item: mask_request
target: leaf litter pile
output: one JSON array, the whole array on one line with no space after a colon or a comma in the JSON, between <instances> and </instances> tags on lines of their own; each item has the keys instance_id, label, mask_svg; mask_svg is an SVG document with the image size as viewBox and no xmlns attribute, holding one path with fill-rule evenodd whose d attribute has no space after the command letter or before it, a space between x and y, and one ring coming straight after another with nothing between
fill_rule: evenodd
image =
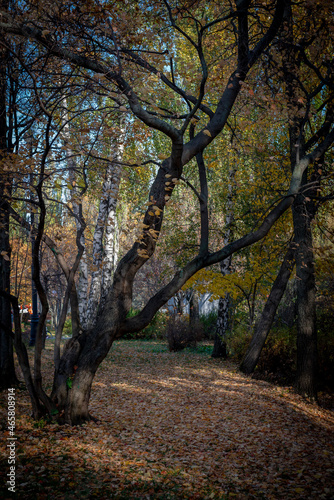
<instances>
[{"instance_id":1,"label":"leaf litter pile","mask_svg":"<svg viewBox=\"0 0 334 500\"><path fill-rule=\"evenodd\" d=\"M241 375L233 363L211 359L209 347L169 354L163 342L118 341L98 371L92 389L90 412L98 421L75 427L31 421L28 395L25 390L16 390L16 499L33 499L200 499L334 499L334 448L333 444L334 412L305 402L288 388L279 387ZM1 452L1 498L13 498L5 484L8 471L7 426L7 391L1 394L1 425L2 429ZM50 366L45 383L51 384L52 368L52 347L44 351L44 366Z\"/></svg>"}]
</instances>

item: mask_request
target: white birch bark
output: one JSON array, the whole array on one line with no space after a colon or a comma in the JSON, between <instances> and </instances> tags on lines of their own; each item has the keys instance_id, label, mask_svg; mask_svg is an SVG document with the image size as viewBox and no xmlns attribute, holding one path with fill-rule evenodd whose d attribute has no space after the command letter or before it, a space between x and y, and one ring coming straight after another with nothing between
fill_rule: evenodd
<instances>
[{"instance_id":1,"label":"white birch bark","mask_svg":"<svg viewBox=\"0 0 334 500\"><path fill-rule=\"evenodd\" d=\"M117 164L111 162L108 166L102 188L98 217L93 238L93 268L87 310L87 328L93 327L95 323L100 301L102 294L103 282L105 289L109 285L117 258L118 246L115 248L114 242L117 237L118 228L117 227L116 210L119 186L122 170ZM107 270L110 274L108 281L107 277Z\"/></svg>"},{"instance_id":2,"label":"white birch bark","mask_svg":"<svg viewBox=\"0 0 334 500\"><path fill-rule=\"evenodd\" d=\"M93 239L93 269L87 309L87 328L91 328L95 325L98 311L102 309L104 305L117 263L119 246L119 234L116 211L117 205L120 182L122 174L122 168L119 164L123 157L125 132L125 123L120 126L121 132L114 143L113 160L108 166L103 184L98 217Z\"/></svg>"},{"instance_id":3,"label":"white birch bark","mask_svg":"<svg viewBox=\"0 0 334 500\"><path fill-rule=\"evenodd\" d=\"M121 171L118 166L114 171L111 190L109 198L106 226L105 242L103 260L102 273L101 294L99 307L102 309L104 305L107 294L112 281L113 275L116 267L118 256L118 228L116 211L118 194L121 175Z\"/></svg>"}]
</instances>

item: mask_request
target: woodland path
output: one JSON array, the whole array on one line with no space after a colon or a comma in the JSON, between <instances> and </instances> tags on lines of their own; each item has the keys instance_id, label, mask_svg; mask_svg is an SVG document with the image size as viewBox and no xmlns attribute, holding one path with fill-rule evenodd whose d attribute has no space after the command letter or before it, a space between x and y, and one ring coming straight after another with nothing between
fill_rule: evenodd
<instances>
[{"instance_id":1,"label":"woodland path","mask_svg":"<svg viewBox=\"0 0 334 500\"><path fill-rule=\"evenodd\" d=\"M202 346L197 350L169 353L165 345L160 342L119 341L97 372L91 400L91 414L99 420L79 427L47 425L42 421L35 424L29 417L29 402L25 391L17 391L16 425L17 447L17 499L94 499L229 499L334 499L334 411L326 410L305 402L290 389L251 379L238 373L234 364L210 358L207 346ZM0 401L2 430L1 451L1 498L12 498L3 488L7 464L5 421L6 394L2 392ZM45 364L51 366L52 352L51 347L44 352Z\"/></svg>"}]
</instances>

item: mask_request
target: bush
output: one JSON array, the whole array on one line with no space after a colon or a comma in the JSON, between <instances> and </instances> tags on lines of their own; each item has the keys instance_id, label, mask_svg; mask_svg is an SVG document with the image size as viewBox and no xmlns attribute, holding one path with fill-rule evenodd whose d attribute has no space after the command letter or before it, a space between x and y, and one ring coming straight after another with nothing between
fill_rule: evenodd
<instances>
[{"instance_id":1,"label":"bush","mask_svg":"<svg viewBox=\"0 0 334 500\"><path fill-rule=\"evenodd\" d=\"M244 327L238 324L228 336L226 340L227 340L227 347L228 355L235 361L239 363L243 358L246 353L248 347L252 337L251 333Z\"/></svg>"},{"instance_id":2,"label":"bush","mask_svg":"<svg viewBox=\"0 0 334 500\"><path fill-rule=\"evenodd\" d=\"M276 327L272 329L267 339L254 374L255 378L262 378L274 382L285 384L293 384L296 373L297 350L296 346L297 326L283 326L276 322ZM318 306L317 324L318 334L318 386L319 390L334 391L334 312L327 308L322 309ZM246 352L251 339L251 333L239 324L228 337L227 341L228 351L233 360L240 363Z\"/></svg>"},{"instance_id":3,"label":"bush","mask_svg":"<svg viewBox=\"0 0 334 500\"><path fill-rule=\"evenodd\" d=\"M294 329L281 328L271 332L262 351L256 372L270 377L269 379L283 383L293 383L296 372L296 330Z\"/></svg>"},{"instance_id":4,"label":"bush","mask_svg":"<svg viewBox=\"0 0 334 500\"><path fill-rule=\"evenodd\" d=\"M288 383L292 383L294 379L296 370L296 333L294 329L284 328L279 328L272 331L268 337L264 347L262 350L258 364L255 371L255 378L264 378L273 382ZM230 354L235 361L240 363L246 353L252 336L250 332L245 333L244 329L238 328L233 333L228 342L228 346Z\"/></svg>"},{"instance_id":5,"label":"bush","mask_svg":"<svg viewBox=\"0 0 334 500\"><path fill-rule=\"evenodd\" d=\"M187 347L196 347L197 341L201 334L201 327L197 328L190 328L189 322L176 315L172 317L168 323L166 332L169 351L174 352L182 350Z\"/></svg>"}]
</instances>

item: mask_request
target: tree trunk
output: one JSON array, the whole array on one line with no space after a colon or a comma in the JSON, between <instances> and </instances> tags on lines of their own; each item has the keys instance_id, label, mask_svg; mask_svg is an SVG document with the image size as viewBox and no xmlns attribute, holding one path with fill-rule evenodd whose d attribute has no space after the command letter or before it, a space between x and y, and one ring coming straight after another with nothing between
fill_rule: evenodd
<instances>
[{"instance_id":1,"label":"tree trunk","mask_svg":"<svg viewBox=\"0 0 334 500\"><path fill-rule=\"evenodd\" d=\"M240 371L246 374L250 374L253 373L258 362L261 352L269 333L278 307L282 298L294 266L294 255L293 248L290 247L285 256L278 274L274 282L269 296L265 305L260 319L257 324L250 344L243 360L240 366Z\"/></svg>"},{"instance_id":2,"label":"tree trunk","mask_svg":"<svg viewBox=\"0 0 334 500\"><path fill-rule=\"evenodd\" d=\"M12 387L18 383L18 381L15 373L13 351L13 343L11 335L12 330L11 311L11 303L7 297L1 295L0 298L0 389ZM0 205L0 267L0 291L10 294L10 254L9 231L9 214L6 208L7 202L1 200ZM3 200L2 196L2 186L0 186L0 196Z\"/></svg>"},{"instance_id":3,"label":"tree trunk","mask_svg":"<svg viewBox=\"0 0 334 500\"><path fill-rule=\"evenodd\" d=\"M17 355L23 375L24 379L30 398L32 406L32 414L35 419L39 419L43 413L43 408L40 401L32 378L27 350L25 345L22 341L21 321L19 311L18 301L17 297L10 296L10 300L13 308L13 315L15 334L14 339L14 343Z\"/></svg>"},{"instance_id":4,"label":"tree trunk","mask_svg":"<svg viewBox=\"0 0 334 500\"><path fill-rule=\"evenodd\" d=\"M141 99L137 97L135 91L124 78L127 73L121 69L109 71L104 63L89 55L78 54L69 47L64 51L60 40L57 44L52 36L43 37L43 44L58 57L65 57L73 65L80 64L96 73L104 74L107 79L115 83L136 117L150 127L166 135L172 141L171 156L163 161L151 186L148 200L155 203L157 210L152 216L148 209L143 218L143 227L140 238L126 254L118 265L110 288L96 325L91 332L82 333L65 349L57 376L63 376L62 384L56 384L55 397L60 396L60 391L64 394L66 419L72 424L78 423L88 418L88 402L92 381L97 368L107 354L114 339L127 332L137 331L147 325L156 311L172 297L198 270L226 259L234 252L252 244L265 236L274 223L292 204L294 197L300 186L300 174L314 158L319 154L318 150L297 162L287 195L270 211L257 229L230 244L217 252L209 252L205 248L181 269L176 272L172 280L151 297L141 312L131 318L126 318L132 304L133 281L137 272L154 253L157 239L160 234L165 206L182 174L183 166L197 154L202 151L221 133L227 122L241 88L241 84L245 79L249 71L275 37L280 26L285 2L277 2L270 26L251 49L249 45L248 20L248 2L237 2L238 61L214 112L210 111L211 115L205 130L199 131L195 137L185 144L183 135L196 111L201 104L206 78L206 68L203 68L203 77L200 90L200 99L187 117L182 128L176 128L155 114L148 112L141 104ZM40 40L41 32L33 26L24 26L22 28L22 36L27 32ZM62 371L65 362L70 353L68 372ZM20 34L20 22L15 24L15 34ZM141 57L136 52L133 62L137 60L142 63ZM171 177L171 181L166 188L166 176ZM332 135L326 143L331 143ZM130 50L127 57L132 57Z\"/></svg>"},{"instance_id":5,"label":"tree trunk","mask_svg":"<svg viewBox=\"0 0 334 500\"><path fill-rule=\"evenodd\" d=\"M310 198L306 198L306 193L313 194L317 187L314 183L309 184L309 166L302 175L300 192L293 203L292 209L296 248L295 253L297 284L297 374L295 386L297 392L312 399L316 399L317 334L316 327L315 288L314 259L312 245L311 219L314 214L311 209ZM283 70L287 88L287 93L289 100L289 134L291 167L292 173L300 160L305 154L305 133L304 128L307 120L305 118L308 112L305 108L303 101L299 99L300 91L298 80L299 62L295 51L291 49L295 41L294 36L291 2L287 2L285 9L286 45L283 51Z\"/></svg>"},{"instance_id":6,"label":"tree trunk","mask_svg":"<svg viewBox=\"0 0 334 500\"><path fill-rule=\"evenodd\" d=\"M121 178L122 170L117 164L113 164L113 169L109 181L110 186L108 196L108 203L106 217L105 238L103 255L102 278L100 286L100 291L99 312L103 309L106 299L108 293L113 280L113 276L116 266L118 255L118 228L116 211L119 188Z\"/></svg>"},{"instance_id":7,"label":"tree trunk","mask_svg":"<svg viewBox=\"0 0 334 500\"><path fill-rule=\"evenodd\" d=\"M118 163L122 161L124 149L125 129L125 124L120 121L120 133L117 140L113 141L113 160L108 165L102 189L98 218L94 233L93 242L93 270L87 308L87 319L86 328L90 329L96 324L97 316L103 307L112 281L118 258L119 244L118 238L119 234L116 211L119 191L120 182L122 174L122 168Z\"/></svg>"},{"instance_id":8,"label":"tree trunk","mask_svg":"<svg viewBox=\"0 0 334 500\"><path fill-rule=\"evenodd\" d=\"M78 337L74 339L70 339L65 347L57 372L55 373L53 390L51 396L53 401L57 406L60 412L64 414L65 422L72 425L78 425L90 419L89 410L88 408L92 383L97 369L109 351L118 331L119 318L122 308L116 309L114 305L111 311L108 309L108 316L111 320L107 326L103 317L98 321L96 327L88 332L84 332ZM116 304L122 302L122 297L118 297L113 298L112 303ZM110 324L116 325L110 328Z\"/></svg>"},{"instance_id":9,"label":"tree trunk","mask_svg":"<svg viewBox=\"0 0 334 500\"><path fill-rule=\"evenodd\" d=\"M90 371L89 366L88 368L78 373L72 386L68 391L68 395L65 412L65 422L72 425L79 425L90 419L89 410L89 403L91 387L95 373Z\"/></svg>"},{"instance_id":10,"label":"tree trunk","mask_svg":"<svg viewBox=\"0 0 334 500\"><path fill-rule=\"evenodd\" d=\"M10 260L11 252L9 236L9 201L11 190L11 179L0 170L0 290L6 294L10 294ZM13 353L13 344L11 336L12 327L11 314L11 305L10 301L6 295L0 295L0 388L7 388L17 384L18 381L15 373ZM6 114L7 110L6 95L6 85L7 51L4 47L0 47L0 160L10 151L9 142L9 133L7 129ZM7 7L7 2L4 3L3 7Z\"/></svg>"},{"instance_id":11,"label":"tree trunk","mask_svg":"<svg viewBox=\"0 0 334 500\"><path fill-rule=\"evenodd\" d=\"M230 328L230 320L231 313L230 309L231 303L231 296L226 292L219 300L217 323L212 356L214 358L227 358L226 336ZM226 218L225 223L227 228L224 237L224 245L226 245L230 242L232 235L232 226L234 219L233 197L235 188L235 168L231 168L229 172L229 178L228 193L226 207ZM231 273L231 268L232 256L229 256L228 258L220 262L221 275L225 276Z\"/></svg>"},{"instance_id":12,"label":"tree trunk","mask_svg":"<svg viewBox=\"0 0 334 500\"><path fill-rule=\"evenodd\" d=\"M214 344L213 351L211 356L214 358L227 358L227 354L226 335L229 329L230 320L229 316L230 306L230 298L229 294L225 294L225 296L219 298L218 314Z\"/></svg>"},{"instance_id":13,"label":"tree trunk","mask_svg":"<svg viewBox=\"0 0 334 500\"><path fill-rule=\"evenodd\" d=\"M199 300L197 291L193 289L191 292L189 303L189 324L190 328L194 330L198 327L199 319Z\"/></svg>"},{"instance_id":14,"label":"tree trunk","mask_svg":"<svg viewBox=\"0 0 334 500\"><path fill-rule=\"evenodd\" d=\"M82 257L79 263L79 276L77 290L74 284L71 291L70 298L72 321L72 329L73 335L77 335L81 325L84 326L87 322L87 305L88 283L88 269L85 251L85 237L82 228L82 190L77 187L77 180L76 171L77 169L75 153L72 148L70 140L71 136L69 112L67 106L67 97L62 98L64 103L63 114L63 129L62 136L67 157L66 160L69 175L69 179L72 186L71 194L73 211L78 235L80 233L79 245L84 249Z\"/></svg>"},{"instance_id":15,"label":"tree trunk","mask_svg":"<svg viewBox=\"0 0 334 500\"><path fill-rule=\"evenodd\" d=\"M303 195L299 195L293 208L293 217L296 247L295 256L296 263L297 291L297 373L295 386L298 393L313 400L317 398L316 376L317 370L317 344L316 311L315 301L316 291L314 267L314 260L310 213L307 209L307 203L302 201Z\"/></svg>"}]
</instances>

